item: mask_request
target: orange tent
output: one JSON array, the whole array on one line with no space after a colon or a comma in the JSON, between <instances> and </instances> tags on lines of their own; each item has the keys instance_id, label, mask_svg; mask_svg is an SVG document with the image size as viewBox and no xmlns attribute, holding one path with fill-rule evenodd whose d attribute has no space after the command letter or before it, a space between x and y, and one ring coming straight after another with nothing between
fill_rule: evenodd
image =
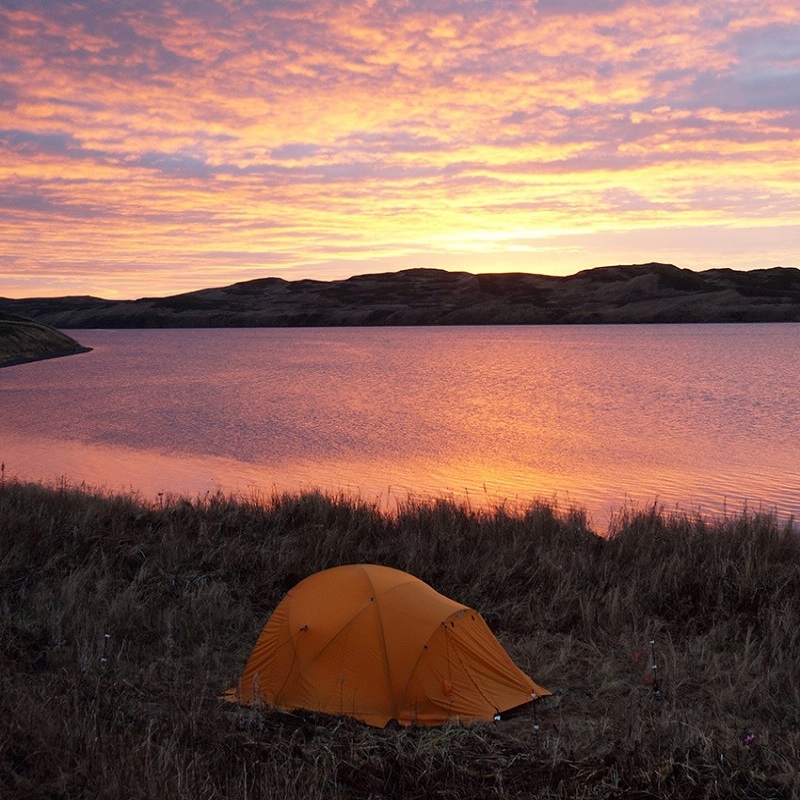
<instances>
[{"instance_id":1,"label":"orange tent","mask_svg":"<svg viewBox=\"0 0 800 800\"><path fill-rule=\"evenodd\" d=\"M280 710L304 709L351 716L380 728L393 719L402 724L438 725L449 720L492 720L495 715L549 694L515 666L479 613L440 594L419 579L395 569L374 565L349 565L329 569L310 576L294 587L276 608L257 641L238 685L228 690L224 698L247 705L262 703Z\"/></svg>"}]
</instances>

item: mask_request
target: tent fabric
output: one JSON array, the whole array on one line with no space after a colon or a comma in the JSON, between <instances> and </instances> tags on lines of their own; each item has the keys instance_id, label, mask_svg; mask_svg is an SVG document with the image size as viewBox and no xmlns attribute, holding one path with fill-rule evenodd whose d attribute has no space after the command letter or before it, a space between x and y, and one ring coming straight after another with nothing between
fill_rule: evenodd
<instances>
[{"instance_id":1,"label":"tent fabric","mask_svg":"<svg viewBox=\"0 0 800 800\"><path fill-rule=\"evenodd\" d=\"M281 601L261 632L237 686L230 688L223 698L248 705L259 704L285 711L303 709L353 717L381 728L393 719L402 725L438 725L450 720L491 720L496 715L550 693L527 676L513 662L477 611L447 598L414 576L385 566L364 564L337 567L314 574L297 584Z\"/></svg>"}]
</instances>

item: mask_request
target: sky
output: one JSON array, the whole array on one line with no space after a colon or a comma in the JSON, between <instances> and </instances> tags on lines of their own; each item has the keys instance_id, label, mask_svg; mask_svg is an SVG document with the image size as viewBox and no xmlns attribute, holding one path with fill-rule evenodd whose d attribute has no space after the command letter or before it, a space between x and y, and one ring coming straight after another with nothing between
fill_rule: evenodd
<instances>
[{"instance_id":1,"label":"sky","mask_svg":"<svg viewBox=\"0 0 800 800\"><path fill-rule=\"evenodd\" d=\"M565 275L596 266L662 261L693 269L797 266L800 226L800 4L793 0L149 0L0 0L0 296L22 297L90 294L114 299L166 295L262 277L331 279L417 267Z\"/></svg>"}]
</instances>

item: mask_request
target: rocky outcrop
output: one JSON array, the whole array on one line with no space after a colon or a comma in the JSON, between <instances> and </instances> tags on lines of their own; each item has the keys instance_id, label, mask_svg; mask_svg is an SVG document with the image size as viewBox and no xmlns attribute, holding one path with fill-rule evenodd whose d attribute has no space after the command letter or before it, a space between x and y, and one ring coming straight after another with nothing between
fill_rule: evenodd
<instances>
[{"instance_id":1,"label":"rocky outcrop","mask_svg":"<svg viewBox=\"0 0 800 800\"><path fill-rule=\"evenodd\" d=\"M273 277L161 298L147 298L131 301L111 301L88 297L74 297L0 301L0 308L22 314L61 328L185 327L240 327L430 325L745 322L800 321L800 269L779 267L749 271L719 269L697 272L666 264L652 263L639 265L602 267L563 277L519 273L481 274L424 269L365 275L337 281L287 280Z\"/></svg>"}]
</instances>

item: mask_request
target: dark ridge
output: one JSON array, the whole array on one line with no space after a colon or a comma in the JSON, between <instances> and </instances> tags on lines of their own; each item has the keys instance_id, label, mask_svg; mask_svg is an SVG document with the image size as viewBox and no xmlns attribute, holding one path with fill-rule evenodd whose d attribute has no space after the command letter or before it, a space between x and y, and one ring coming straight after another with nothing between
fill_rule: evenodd
<instances>
[{"instance_id":1,"label":"dark ridge","mask_svg":"<svg viewBox=\"0 0 800 800\"><path fill-rule=\"evenodd\" d=\"M293 281L270 277L161 298L149 297L131 301L112 301L89 297L0 299L0 310L23 315L58 328L247 327L430 325L782 322L800 322L800 269L781 267L748 271L716 269L699 272L669 264L649 263L634 265L597 267L564 277L517 273L484 274L417 268L391 273L366 274L336 281L301 280Z\"/></svg>"}]
</instances>

